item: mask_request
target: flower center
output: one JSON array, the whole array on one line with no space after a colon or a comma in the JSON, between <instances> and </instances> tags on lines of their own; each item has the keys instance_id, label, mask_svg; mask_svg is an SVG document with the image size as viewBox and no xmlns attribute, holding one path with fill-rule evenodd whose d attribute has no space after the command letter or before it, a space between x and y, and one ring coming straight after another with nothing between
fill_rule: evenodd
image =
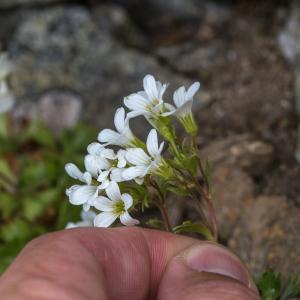
<instances>
[{"instance_id":1,"label":"flower center","mask_svg":"<svg viewBox=\"0 0 300 300\"><path fill-rule=\"evenodd\" d=\"M119 215L123 214L126 211L124 202L121 200L120 200L116 202L113 207L114 211L114 213L118 214Z\"/></svg>"}]
</instances>

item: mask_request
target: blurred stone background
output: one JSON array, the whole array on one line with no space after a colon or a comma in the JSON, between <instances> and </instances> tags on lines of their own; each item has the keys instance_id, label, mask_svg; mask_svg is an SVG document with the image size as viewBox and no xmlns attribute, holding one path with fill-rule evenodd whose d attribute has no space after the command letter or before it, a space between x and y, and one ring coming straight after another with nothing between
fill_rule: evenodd
<instances>
[{"instance_id":1,"label":"blurred stone background","mask_svg":"<svg viewBox=\"0 0 300 300\"><path fill-rule=\"evenodd\" d=\"M18 100L13 112L15 120L42 117L55 132L72 125L79 119L101 128L112 126L113 111L122 104L123 97L140 89L143 76L150 72L160 80L169 82L171 92L180 84L189 84L196 80L201 81L202 89L196 100L195 111L200 130L198 141L204 157L208 157L212 162L214 195L221 231L221 240L244 259L254 274L258 275L270 265L287 275L300 273L300 151L300 135L297 129L300 110L300 1L273 1L151 0L114 0L110 1L90 0L0 0L0 47L8 52L16 67L9 83ZM187 206L171 207L173 222L195 217L194 211ZM145 128L140 122L134 126L140 134L144 134Z\"/></svg>"}]
</instances>

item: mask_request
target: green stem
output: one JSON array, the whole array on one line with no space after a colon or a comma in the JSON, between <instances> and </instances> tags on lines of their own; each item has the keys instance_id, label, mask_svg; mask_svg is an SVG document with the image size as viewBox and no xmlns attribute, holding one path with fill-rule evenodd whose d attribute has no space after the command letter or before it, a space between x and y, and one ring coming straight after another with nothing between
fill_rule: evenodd
<instances>
[{"instance_id":1,"label":"green stem","mask_svg":"<svg viewBox=\"0 0 300 300\"><path fill-rule=\"evenodd\" d=\"M167 211L165 205L165 198L159 186L156 181L155 181L150 178L149 177L149 182L151 185L158 193L159 202L155 202L155 203L159 209L164 223L165 229L170 232L172 232L172 229Z\"/></svg>"}]
</instances>

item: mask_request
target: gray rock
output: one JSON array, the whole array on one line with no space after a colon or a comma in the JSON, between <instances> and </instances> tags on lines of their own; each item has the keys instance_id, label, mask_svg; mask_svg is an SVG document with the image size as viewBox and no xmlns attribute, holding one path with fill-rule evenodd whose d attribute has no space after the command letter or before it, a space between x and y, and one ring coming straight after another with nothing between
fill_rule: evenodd
<instances>
[{"instance_id":1,"label":"gray rock","mask_svg":"<svg viewBox=\"0 0 300 300\"><path fill-rule=\"evenodd\" d=\"M299 118L300 116L300 30L299 32L300 24L300 5L299 1L293 1L289 15L285 25L278 37L278 42L282 52L287 61L289 62L294 72L294 91L296 103L296 107ZM297 143L295 154L296 159L300 164L300 127L299 125Z\"/></svg>"},{"instance_id":2,"label":"gray rock","mask_svg":"<svg viewBox=\"0 0 300 300\"><path fill-rule=\"evenodd\" d=\"M188 43L182 44L163 47L159 48L157 51L158 56L168 62L175 69L180 72L192 74L203 75L207 74L212 68L218 64L218 60L220 60L221 55L219 55L225 51L223 44L217 40L212 42L205 45L196 45L192 43Z\"/></svg>"},{"instance_id":3,"label":"gray rock","mask_svg":"<svg viewBox=\"0 0 300 300\"><path fill-rule=\"evenodd\" d=\"M58 2L60 0L1 0L0 3L0 9L3 8L9 8L17 6L22 6L40 4L46 4Z\"/></svg>"},{"instance_id":4,"label":"gray rock","mask_svg":"<svg viewBox=\"0 0 300 300\"><path fill-rule=\"evenodd\" d=\"M167 0L169 1L161 0L113 0L113 1L126 7L131 13L135 15L135 19L141 24L149 30L157 30L162 31L174 28L174 26L180 23L185 24L190 23L198 23L202 21L221 24L222 22L227 21L230 17L230 11L227 6L219 3L216 4L205 0L200 1L196 0Z\"/></svg>"},{"instance_id":5,"label":"gray rock","mask_svg":"<svg viewBox=\"0 0 300 300\"><path fill-rule=\"evenodd\" d=\"M41 96L37 103L36 110L36 118L41 118L50 129L55 133L59 133L64 129L73 127L78 121L80 117L82 108L82 103L80 98L74 94L69 92L59 91L51 91L41 95Z\"/></svg>"},{"instance_id":6,"label":"gray rock","mask_svg":"<svg viewBox=\"0 0 300 300\"><path fill-rule=\"evenodd\" d=\"M142 79L148 72L156 75L158 79L172 83L186 83L184 79L173 74L160 67L156 61L151 57L126 48L114 38L109 28L109 23L101 26L101 22L96 22L87 9L77 6L68 6L67 8L59 7L39 11L31 10L24 13L9 44L9 52L17 67L17 71L12 75L11 82L14 93L20 101L30 100L35 101L45 91L61 88L73 91L83 99L83 115L84 119L102 127L112 126L113 111L123 104L123 97L142 88ZM144 125L137 124L140 130Z\"/></svg>"},{"instance_id":7,"label":"gray rock","mask_svg":"<svg viewBox=\"0 0 300 300\"><path fill-rule=\"evenodd\" d=\"M145 36L138 27L134 25L131 19L128 15L126 11L122 6L110 4L103 4L99 5L95 5L92 10L92 16L99 28L108 32L127 46L131 47L140 48L146 48L148 44L147 38Z\"/></svg>"},{"instance_id":8,"label":"gray rock","mask_svg":"<svg viewBox=\"0 0 300 300\"><path fill-rule=\"evenodd\" d=\"M46 92L40 96L38 100L34 103L29 101L24 101L20 103L13 109L12 114L13 119L16 126L21 125L23 121L34 120L41 120L52 130L54 134L58 134L64 129L70 128L74 126L78 121L81 115L82 111L82 99L77 95L71 92L67 91L56 91L54 90Z\"/></svg>"},{"instance_id":9,"label":"gray rock","mask_svg":"<svg viewBox=\"0 0 300 300\"><path fill-rule=\"evenodd\" d=\"M300 34L299 30L300 26L300 7L298 1L293 1L289 15L283 30L282 30L278 36L278 42L283 54L288 61L293 65L296 61L297 57L299 57L300 47Z\"/></svg>"}]
</instances>

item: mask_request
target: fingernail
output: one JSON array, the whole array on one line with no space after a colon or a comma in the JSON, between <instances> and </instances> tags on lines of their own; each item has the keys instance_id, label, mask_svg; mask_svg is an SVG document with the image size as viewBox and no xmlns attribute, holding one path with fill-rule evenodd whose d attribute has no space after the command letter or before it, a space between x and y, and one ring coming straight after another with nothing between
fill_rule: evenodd
<instances>
[{"instance_id":1,"label":"fingernail","mask_svg":"<svg viewBox=\"0 0 300 300\"><path fill-rule=\"evenodd\" d=\"M187 250L185 257L186 265L190 268L195 271L202 272L206 272L213 273L230 277L237 280L248 287L257 290L251 278L247 269L245 268L237 257L221 246L207 244L205 245L201 245L195 246Z\"/></svg>"}]
</instances>

